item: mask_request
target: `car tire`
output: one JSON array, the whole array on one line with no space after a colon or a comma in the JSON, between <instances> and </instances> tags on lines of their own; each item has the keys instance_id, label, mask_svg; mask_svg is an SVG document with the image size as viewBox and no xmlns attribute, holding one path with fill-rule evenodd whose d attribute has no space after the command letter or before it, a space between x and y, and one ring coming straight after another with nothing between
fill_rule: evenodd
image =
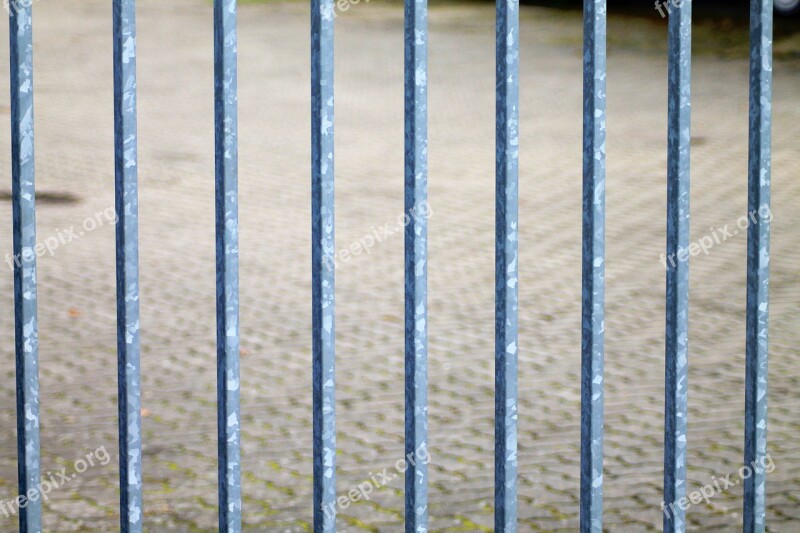
<instances>
[{"instance_id":1,"label":"car tire","mask_svg":"<svg viewBox=\"0 0 800 533\"><path fill-rule=\"evenodd\" d=\"M775 10L778 14L785 15L791 15L800 12L800 0L774 0L774 6Z\"/></svg>"}]
</instances>

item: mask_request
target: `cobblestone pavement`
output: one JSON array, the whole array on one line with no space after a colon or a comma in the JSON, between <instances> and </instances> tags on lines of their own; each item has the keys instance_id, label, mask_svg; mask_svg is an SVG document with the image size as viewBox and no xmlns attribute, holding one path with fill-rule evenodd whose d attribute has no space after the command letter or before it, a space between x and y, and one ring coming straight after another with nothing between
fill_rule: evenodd
<instances>
[{"instance_id":1,"label":"cobblestone pavement","mask_svg":"<svg viewBox=\"0 0 800 533\"><path fill-rule=\"evenodd\" d=\"M212 47L212 3L200 0L142 1L139 11L142 349L146 528L150 531L210 531L216 528ZM241 254L242 412L244 519L247 531L310 531L311 515L309 25L305 3L241 6ZM57 471L103 446L116 457L116 372L113 228L101 214L113 204L111 30L109 1L35 2L38 229L40 241L75 226L75 238L39 260L43 469ZM493 462L494 14L490 4L435 7L430 15L430 353L431 531L489 531L492 524ZM580 308L581 64L579 15L526 7L522 14L519 498L521 531L574 531L578 524ZM402 199L402 9L363 2L337 18L337 240L340 250L378 227L391 232L369 253L340 262L337 272L337 389L340 494L402 459L403 396ZM663 54L614 48L608 72L608 206L605 519L610 532L660 529L663 411L664 269L659 260L665 241L666 64ZM785 59L775 64L774 230L772 270L770 450L775 466L767 484L770 531L800 531L800 355L800 208L800 64ZM743 453L745 237L742 232L692 260L689 468L690 490L738 471ZM747 61L698 56L694 62L693 240L726 225L732 229L746 208ZM113 531L117 526L117 459L95 466L51 492L45 506L46 531ZM15 496L14 383L11 272L0 276L0 373L0 499ZM399 477L339 514L341 531L401 531L403 481ZM688 510L692 530L729 531L740 528L742 488L740 484ZM1 252L11 251L9 202L0 200ZM10 183L8 135L0 141L2 184ZM9 132L7 92L0 101L0 132ZM0 531L13 531L17 520L0 515Z\"/></svg>"}]
</instances>

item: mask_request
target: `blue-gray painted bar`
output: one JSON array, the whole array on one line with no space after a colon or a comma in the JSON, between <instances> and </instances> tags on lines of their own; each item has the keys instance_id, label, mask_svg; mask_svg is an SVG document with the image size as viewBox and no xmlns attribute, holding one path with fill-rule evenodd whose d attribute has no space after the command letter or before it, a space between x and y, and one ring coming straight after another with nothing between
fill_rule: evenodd
<instances>
[{"instance_id":1,"label":"blue-gray painted bar","mask_svg":"<svg viewBox=\"0 0 800 533\"><path fill-rule=\"evenodd\" d=\"M239 397L240 385L239 358L238 194L237 89L237 0L214 0L215 123L216 286L218 440L219 530L234 533L241 531L241 490Z\"/></svg>"},{"instance_id":2,"label":"blue-gray painted bar","mask_svg":"<svg viewBox=\"0 0 800 533\"><path fill-rule=\"evenodd\" d=\"M758 214L757 223L751 223L748 228L746 351L745 445L744 464L753 467L753 475L744 481L744 532L765 532L766 481L767 425L768 312L769 262L771 162L772 88L772 54L773 0L751 0L750 63L749 177L748 214Z\"/></svg>"},{"instance_id":3,"label":"blue-gray painted bar","mask_svg":"<svg viewBox=\"0 0 800 533\"><path fill-rule=\"evenodd\" d=\"M14 310L15 330L18 469L19 496L23 497L39 485L40 476L38 349L38 328L37 313L35 205L34 166L33 55L32 38L32 9L30 3L23 4L9 6L12 177L14 278ZM19 506L19 526L22 533L37 533L41 531L41 499L36 497Z\"/></svg>"},{"instance_id":4,"label":"blue-gray painted bar","mask_svg":"<svg viewBox=\"0 0 800 533\"><path fill-rule=\"evenodd\" d=\"M495 314L495 531L509 533L517 530L517 421L518 301L518 167L519 143L519 0L496 0L496 187Z\"/></svg>"},{"instance_id":5,"label":"blue-gray painted bar","mask_svg":"<svg viewBox=\"0 0 800 533\"><path fill-rule=\"evenodd\" d=\"M117 324L118 364L118 382L121 530L125 532L140 532L142 528L142 485L140 365L138 251L138 226L136 60L135 0L113 0L113 47L115 150L115 204L118 220L116 227Z\"/></svg>"},{"instance_id":6,"label":"blue-gray painted bar","mask_svg":"<svg viewBox=\"0 0 800 533\"><path fill-rule=\"evenodd\" d=\"M675 503L686 495L687 401L688 379L688 316L689 266L687 252L689 241L689 216L691 85L691 0L674 6L669 16L668 75L668 147L667 236L665 380L664 527L664 531L675 532L685 531L685 510Z\"/></svg>"},{"instance_id":7,"label":"blue-gray painted bar","mask_svg":"<svg viewBox=\"0 0 800 533\"><path fill-rule=\"evenodd\" d=\"M312 186L312 288L313 444L314 502L314 532L335 532L336 464L334 310L335 306L334 263L334 9L333 0L311 0L311 92Z\"/></svg>"},{"instance_id":8,"label":"blue-gray painted bar","mask_svg":"<svg viewBox=\"0 0 800 533\"><path fill-rule=\"evenodd\" d=\"M605 235L606 109L606 0L584 0L583 111L583 187L582 287L581 460L580 531L602 533L603 516L604 355Z\"/></svg>"},{"instance_id":9,"label":"blue-gray painted bar","mask_svg":"<svg viewBox=\"0 0 800 533\"><path fill-rule=\"evenodd\" d=\"M428 39L427 16L427 0L405 0L404 16L405 68L404 98L405 104L405 157L404 204L409 223L405 225L405 446L406 458L410 458L405 475L405 532L410 533L423 533L427 531L428 513L428 461L416 460L420 450L427 450L428 429L427 374L428 333L427 326L427 217L419 217L416 213L427 212L427 157L428 143L427 120L427 52Z\"/></svg>"}]
</instances>

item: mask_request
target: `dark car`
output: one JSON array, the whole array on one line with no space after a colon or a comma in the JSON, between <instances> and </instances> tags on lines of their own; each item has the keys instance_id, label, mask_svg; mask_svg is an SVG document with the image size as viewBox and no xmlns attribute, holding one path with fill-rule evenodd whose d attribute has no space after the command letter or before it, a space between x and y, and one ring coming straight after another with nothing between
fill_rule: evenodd
<instances>
[{"instance_id":1,"label":"dark car","mask_svg":"<svg viewBox=\"0 0 800 533\"><path fill-rule=\"evenodd\" d=\"M774 4L774 11L779 15L793 15L800 14L800 0L773 0ZM573 6L581 4L576 0L519 0L523 3L541 3L556 6ZM656 8L662 16L669 12L668 8L679 4L681 0L655 0ZM740 2L730 2L730 0L713 0L708 4L712 4L721 8L724 6L732 7L735 5L737 9L742 8L746 9L750 2L743 0ZM624 5L630 7L643 5L641 0L608 0L608 5Z\"/></svg>"},{"instance_id":2,"label":"dark car","mask_svg":"<svg viewBox=\"0 0 800 533\"><path fill-rule=\"evenodd\" d=\"M800 13L800 0L774 0L774 9L777 14L782 15L792 15ZM656 0L656 7L663 16L663 8L667 5L675 5L676 0ZM724 3L720 1L719 4Z\"/></svg>"}]
</instances>

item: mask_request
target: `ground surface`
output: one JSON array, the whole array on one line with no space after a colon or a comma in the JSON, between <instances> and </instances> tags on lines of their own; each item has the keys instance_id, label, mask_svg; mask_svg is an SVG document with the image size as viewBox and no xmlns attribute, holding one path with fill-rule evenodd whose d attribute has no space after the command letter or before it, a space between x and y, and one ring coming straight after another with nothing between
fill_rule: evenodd
<instances>
[{"instance_id":1,"label":"ground surface","mask_svg":"<svg viewBox=\"0 0 800 533\"><path fill-rule=\"evenodd\" d=\"M139 12L142 356L143 360L145 521L148 531L212 531L216 526L216 491L213 196L212 17L210 2L141 0ZM280 6L246 5L241 8L241 299L244 522L248 531L308 531L311 519L309 112L308 12L304 3ZM43 469L57 471L101 447L116 455L116 372L113 228L101 214L113 205L111 30L109 1L35 2L38 225L40 241L74 225L79 235L39 261ZM431 530L488 531L492 524L493 466L494 19L492 5L434 7L430 17L430 354ZM522 13L519 510L521 531L575 531L578 518L580 310L581 64L579 14L527 7ZM339 250L385 224L393 232L369 253L340 264L337 273L337 391L340 494L402 458L403 374L402 234L396 221L402 210L402 14L398 8L361 3L337 18L337 240ZM666 63L662 53L665 24L654 11L651 19L613 20L613 28L649 31L654 47L614 46L608 74L608 204L605 521L611 532L660 529L663 411L664 270L658 259L665 242ZM800 282L800 151L800 65L789 56L775 64L775 128L769 439L774 468L767 483L770 531L800 530ZM689 464L690 491L737 471L742 457L745 237L741 232L692 261ZM732 229L746 207L747 57L723 58L701 53L694 62L692 224L695 241L726 225ZM44 510L46 531L111 531L117 527L117 460L93 467L52 492ZM0 424L0 498L8 502L15 495L12 275L0 275ZM341 531L400 531L402 520L402 478L340 513ZM691 530L738 530L742 493L740 484L688 510ZM10 252L10 205L0 202L1 252ZM9 184L8 134L0 136L0 171ZM9 132L7 92L0 90L0 132ZM0 515L0 531L12 531L17 523ZM78 197L72 202L44 201L66 192ZM104 223L87 232L84 223L98 214Z\"/></svg>"}]
</instances>

